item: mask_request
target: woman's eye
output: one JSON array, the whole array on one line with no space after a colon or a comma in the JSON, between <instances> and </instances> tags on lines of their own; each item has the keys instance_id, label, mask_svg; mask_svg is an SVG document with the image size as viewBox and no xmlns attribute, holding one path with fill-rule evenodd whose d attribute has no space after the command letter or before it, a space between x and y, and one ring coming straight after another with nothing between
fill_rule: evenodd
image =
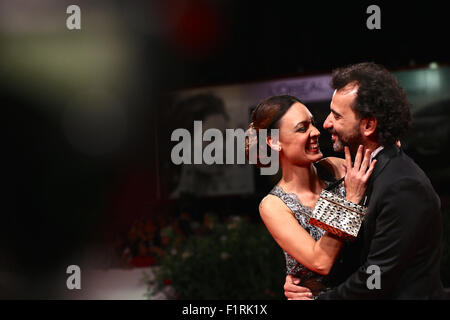
<instances>
[{"instance_id":1,"label":"woman's eye","mask_svg":"<svg viewBox=\"0 0 450 320\"><path fill-rule=\"evenodd\" d=\"M306 128L305 127L301 127L296 131L299 132L306 132Z\"/></svg>"}]
</instances>

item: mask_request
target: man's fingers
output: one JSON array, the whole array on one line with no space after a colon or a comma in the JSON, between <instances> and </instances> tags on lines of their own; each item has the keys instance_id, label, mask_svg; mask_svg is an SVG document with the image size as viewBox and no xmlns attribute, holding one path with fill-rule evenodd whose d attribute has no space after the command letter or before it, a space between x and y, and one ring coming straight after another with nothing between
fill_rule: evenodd
<instances>
[{"instance_id":1,"label":"man's fingers","mask_svg":"<svg viewBox=\"0 0 450 320\"><path fill-rule=\"evenodd\" d=\"M293 276L291 275L287 275L286 278L286 283L292 283L293 281Z\"/></svg>"},{"instance_id":2,"label":"man's fingers","mask_svg":"<svg viewBox=\"0 0 450 320\"><path fill-rule=\"evenodd\" d=\"M285 292L285 295L288 300L309 300L313 298L312 293L308 292L303 293Z\"/></svg>"},{"instance_id":3,"label":"man's fingers","mask_svg":"<svg viewBox=\"0 0 450 320\"><path fill-rule=\"evenodd\" d=\"M299 292L289 291L285 290L285 296L287 297L291 297L308 296L308 297L311 296L312 298L312 293L309 291Z\"/></svg>"},{"instance_id":4,"label":"man's fingers","mask_svg":"<svg viewBox=\"0 0 450 320\"><path fill-rule=\"evenodd\" d=\"M309 288L303 287L304 286L295 285L300 283L300 279L289 275L286 277L286 281L284 287L284 291L285 295L288 300L311 300L313 296Z\"/></svg>"},{"instance_id":5,"label":"man's fingers","mask_svg":"<svg viewBox=\"0 0 450 320\"><path fill-rule=\"evenodd\" d=\"M287 275L286 278L286 282L289 283L299 284L300 283L300 279L295 277L291 275Z\"/></svg>"},{"instance_id":6,"label":"man's fingers","mask_svg":"<svg viewBox=\"0 0 450 320\"><path fill-rule=\"evenodd\" d=\"M312 294L303 293L299 294L290 294L286 293L286 298L289 300L312 300Z\"/></svg>"},{"instance_id":7,"label":"man's fingers","mask_svg":"<svg viewBox=\"0 0 450 320\"><path fill-rule=\"evenodd\" d=\"M310 289L290 283L286 283L284 287L284 289L286 292L301 293L309 293L311 292Z\"/></svg>"},{"instance_id":8,"label":"man's fingers","mask_svg":"<svg viewBox=\"0 0 450 320\"><path fill-rule=\"evenodd\" d=\"M313 300L312 297L313 296L294 296L296 297L290 297L286 299L288 300Z\"/></svg>"}]
</instances>

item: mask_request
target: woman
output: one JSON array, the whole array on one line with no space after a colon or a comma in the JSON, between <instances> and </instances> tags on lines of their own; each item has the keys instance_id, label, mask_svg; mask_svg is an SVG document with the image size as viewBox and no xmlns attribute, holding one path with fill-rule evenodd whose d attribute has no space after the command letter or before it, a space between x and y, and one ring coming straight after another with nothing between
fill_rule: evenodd
<instances>
[{"instance_id":1,"label":"woman","mask_svg":"<svg viewBox=\"0 0 450 320\"><path fill-rule=\"evenodd\" d=\"M268 136L267 143L275 152L279 152L279 159L282 170L282 178L272 190L261 202L259 208L260 215L268 230L285 253L287 273L301 279L302 286L310 288L315 296L327 288L327 276L340 252L344 240L309 223L309 218L323 189L328 188L328 190L356 204L360 202L365 192L367 182L377 161L372 161L369 167L370 150L366 150L363 158L362 146L358 151L353 168L348 149L346 149L346 159L334 158L323 158L318 141L320 133L314 124L312 114L297 98L287 95L271 97L261 102L253 112L250 128L257 132L262 129L279 129L278 137ZM247 140L247 155L252 147L260 148L252 142L259 139ZM332 183L345 175L344 183Z\"/></svg>"}]
</instances>

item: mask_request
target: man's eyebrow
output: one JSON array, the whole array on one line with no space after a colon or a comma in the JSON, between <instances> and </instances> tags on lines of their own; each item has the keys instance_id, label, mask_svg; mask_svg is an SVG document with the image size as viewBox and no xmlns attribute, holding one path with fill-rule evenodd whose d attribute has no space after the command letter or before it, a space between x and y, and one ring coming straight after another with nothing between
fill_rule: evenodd
<instances>
[{"instance_id":1,"label":"man's eyebrow","mask_svg":"<svg viewBox=\"0 0 450 320\"><path fill-rule=\"evenodd\" d=\"M330 110L333 114L338 116L341 117L343 116L334 110L332 109L331 109Z\"/></svg>"}]
</instances>

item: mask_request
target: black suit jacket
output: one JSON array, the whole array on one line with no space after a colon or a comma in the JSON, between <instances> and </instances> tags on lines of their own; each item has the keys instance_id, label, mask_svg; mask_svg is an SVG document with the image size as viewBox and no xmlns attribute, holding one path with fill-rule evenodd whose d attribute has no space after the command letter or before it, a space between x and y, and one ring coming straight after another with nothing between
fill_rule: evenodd
<instances>
[{"instance_id":1,"label":"black suit jacket","mask_svg":"<svg viewBox=\"0 0 450 320\"><path fill-rule=\"evenodd\" d=\"M401 150L393 145L384 148L376 157L378 161L368 184L367 194L368 198L368 211L353 247L345 249L353 255L359 250L360 258L360 266L347 279L332 290L320 295L319 299L443 299L443 290L440 278L440 267L442 226L441 222L440 201L429 180L422 170ZM370 265L378 266L380 271L380 288L369 289L367 283L376 284L373 279L375 272Z\"/></svg>"}]
</instances>

